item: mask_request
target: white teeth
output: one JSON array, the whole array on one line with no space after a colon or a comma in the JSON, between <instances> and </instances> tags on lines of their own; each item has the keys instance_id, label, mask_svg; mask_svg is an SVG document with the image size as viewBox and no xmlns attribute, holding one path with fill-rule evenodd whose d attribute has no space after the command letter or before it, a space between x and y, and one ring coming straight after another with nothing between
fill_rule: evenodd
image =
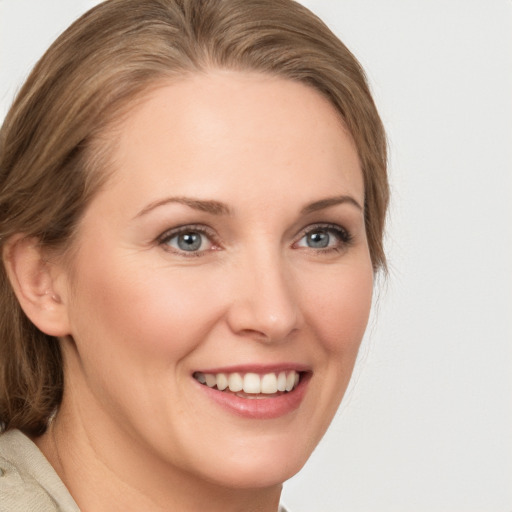
<instances>
[{"instance_id":1,"label":"white teeth","mask_svg":"<svg viewBox=\"0 0 512 512\"><path fill-rule=\"evenodd\" d=\"M299 372L293 370L288 372L282 371L278 373L268 373L261 375L250 372L245 374L235 373L220 373L214 374L198 372L194 373L195 379L211 388L216 386L218 390L223 391L229 388L229 392L238 393L242 392L248 395L256 395L249 398L264 398L260 395L272 395L278 392L290 392L299 384L300 378Z\"/></svg>"},{"instance_id":2,"label":"white teeth","mask_svg":"<svg viewBox=\"0 0 512 512\"><path fill-rule=\"evenodd\" d=\"M246 393L259 394L261 391L261 381L259 375L252 373L247 373L243 380L243 391Z\"/></svg>"},{"instance_id":3,"label":"white teeth","mask_svg":"<svg viewBox=\"0 0 512 512\"><path fill-rule=\"evenodd\" d=\"M295 372L291 372L287 375L286 380L286 391L290 391L293 389L295 378Z\"/></svg>"},{"instance_id":4,"label":"white teeth","mask_svg":"<svg viewBox=\"0 0 512 512\"><path fill-rule=\"evenodd\" d=\"M217 388L222 391L227 388L229 384L227 376L224 373L220 373L216 375Z\"/></svg>"},{"instance_id":5,"label":"white teeth","mask_svg":"<svg viewBox=\"0 0 512 512\"><path fill-rule=\"evenodd\" d=\"M277 386L277 378L274 373L264 374L261 380L261 392L265 394L271 394L276 393L278 389Z\"/></svg>"},{"instance_id":6,"label":"white teeth","mask_svg":"<svg viewBox=\"0 0 512 512\"><path fill-rule=\"evenodd\" d=\"M277 378L277 390L281 392L284 392L286 389L286 374L283 370L282 372L280 372Z\"/></svg>"},{"instance_id":7,"label":"white teeth","mask_svg":"<svg viewBox=\"0 0 512 512\"><path fill-rule=\"evenodd\" d=\"M206 385L209 387L214 387L216 384L217 383L216 376L211 374L206 374L205 377L206 381Z\"/></svg>"},{"instance_id":8,"label":"white teeth","mask_svg":"<svg viewBox=\"0 0 512 512\"><path fill-rule=\"evenodd\" d=\"M228 380L229 390L233 392L238 392L242 390L243 388L243 380L240 374L238 373L233 373L229 375Z\"/></svg>"}]
</instances>

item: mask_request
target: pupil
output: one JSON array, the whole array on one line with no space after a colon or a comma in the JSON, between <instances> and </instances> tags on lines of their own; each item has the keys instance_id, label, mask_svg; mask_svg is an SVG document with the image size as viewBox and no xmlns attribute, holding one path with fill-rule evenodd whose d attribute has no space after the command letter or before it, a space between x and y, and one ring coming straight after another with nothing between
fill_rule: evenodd
<instances>
[{"instance_id":1,"label":"pupil","mask_svg":"<svg viewBox=\"0 0 512 512\"><path fill-rule=\"evenodd\" d=\"M320 231L310 234L308 238L309 246L315 248L324 248L328 246L329 242L329 234L324 231Z\"/></svg>"},{"instance_id":2,"label":"pupil","mask_svg":"<svg viewBox=\"0 0 512 512\"><path fill-rule=\"evenodd\" d=\"M187 251L193 251L199 249L201 245L201 236L196 233L186 233L178 236L178 245L180 249Z\"/></svg>"}]
</instances>

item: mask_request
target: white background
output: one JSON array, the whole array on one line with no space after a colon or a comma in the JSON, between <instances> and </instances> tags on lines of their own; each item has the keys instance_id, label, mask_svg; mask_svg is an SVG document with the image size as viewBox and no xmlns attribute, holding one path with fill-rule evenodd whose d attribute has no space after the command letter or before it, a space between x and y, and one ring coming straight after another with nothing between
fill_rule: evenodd
<instances>
[{"instance_id":1,"label":"white background","mask_svg":"<svg viewBox=\"0 0 512 512\"><path fill-rule=\"evenodd\" d=\"M352 386L332 427L303 471L285 485L283 499L293 512L512 512L512 17L511 0L304 0L341 38L363 63L389 134L392 202L387 245L392 271L381 291ZM57 34L79 14L97 2L89 0L0 0L0 119L4 115L17 88L32 65Z\"/></svg>"}]
</instances>

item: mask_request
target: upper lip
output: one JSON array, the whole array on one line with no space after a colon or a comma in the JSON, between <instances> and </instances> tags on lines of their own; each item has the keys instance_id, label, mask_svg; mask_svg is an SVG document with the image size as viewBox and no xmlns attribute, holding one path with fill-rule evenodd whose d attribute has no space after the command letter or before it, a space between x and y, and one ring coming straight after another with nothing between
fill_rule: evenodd
<instances>
[{"instance_id":1,"label":"upper lip","mask_svg":"<svg viewBox=\"0 0 512 512\"><path fill-rule=\"evenodd\" d=\"M310 366L304 364L287 362L285 363L263 364L243 364L220 367L214 367L197 369L192 373L199 372L206 374L229 373L254 373L258 374L277 373L284 371L310 372L311 370Z\"/></svg>"}]
</instances>

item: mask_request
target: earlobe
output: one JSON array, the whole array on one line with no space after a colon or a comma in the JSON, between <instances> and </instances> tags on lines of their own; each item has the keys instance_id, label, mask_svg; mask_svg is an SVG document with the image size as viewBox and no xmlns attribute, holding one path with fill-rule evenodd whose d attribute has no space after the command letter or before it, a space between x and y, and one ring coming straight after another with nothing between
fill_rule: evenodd
<instances>
[{"instance_id":1,"label":"earlobe","mask_svg":"<svg viewBox=\"0 0 512 512\"><path fill-rule=\"evenodd\" d=\"M46 259L42 248L37 239L32 237L28 238L21 235L14 235L5 245L3 252L3 260L12 287L22 308L29 319L44 333L54 336L64 336L69 334L69 326L65 296L65 292L62 288L61 270L58 265L51 263Z\"/></svg>"}]
</instances>

